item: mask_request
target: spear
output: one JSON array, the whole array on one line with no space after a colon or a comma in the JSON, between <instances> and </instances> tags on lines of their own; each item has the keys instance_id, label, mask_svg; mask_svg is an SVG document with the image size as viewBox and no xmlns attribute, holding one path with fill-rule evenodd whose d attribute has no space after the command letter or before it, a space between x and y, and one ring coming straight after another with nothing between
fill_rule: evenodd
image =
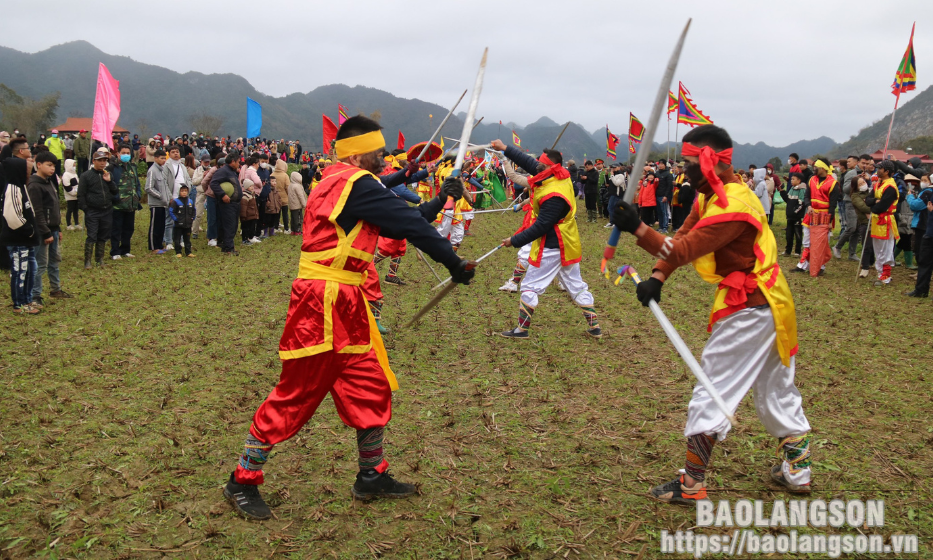
<instances>
[{"instance_id":1,"label":"spear","mask_svg":"<svg viewBox=\"0 0 933 560\"><path fill-rule=\"evenodd\" d=\"M692 19L691 17L687 22L674 49L663 77L650 115L645 133L645 137L638 150L623 200L628 203L632 202L638 188L638 182L641 174L638 170L642 169L645 165L662 112L665 108L668 95L673 78ZM608 261L613 258L621 233L618 228L614 227L607 242L600 268L605 273Z\"/></svg>"},{"instance_id":2,"label":"spear","mask_svg":"<svg viewBox=\"0 0 933 560\"><path fill-rule=\"evenodd\" d=\"M478 123L473 124L474 118L482 88L488 53L488 46L484 51L476 78L468 111L464 123L457 155L450 177L459 177L472 131ZM414 324L426 313L435 306L457 285L452 282L448 286L428 302L405 326L407 328ZM479 261L467 263L467 270L473 270Z\"/></svg>"},{"instance_id":3,"label":"spear","mask_svg":"<svg viewBox=\"0 0 933 560\"><path fill-rule=\"evenodd\" d=\"M456 108L467 92L465 89L454 105L453 105L438 127L425 145L421 152L415 160L415 163L420 162L423 157L432 143L451 116Z\"/></svg>"},{"instance_id":4,"label":"spear","mask_svg":"<svg viewBox=\"0 0 933 560\"><path fill-rule=\"evenodd\" d=\"M491 250L486 253L475 261L472 262L478 263L494 253L504 246L500 244ZM447 278L437 285L432 288L432 291L442 287L446 285L451 281L451 277L447 277Z\"/></svg>"},{"instance_id":5,"label":"spear","mask_svg":"<svg viewBox=\"0 0 933 560\"><path fill-rule=\"evenodd\" d=\"M570 122L569 120L564 126L563 128L555 140L551 147L552 150L555 149L559 141L569 126Z\"/></svg>"},{"instance_id":6,"label":"spear","mask_svg":"<svg viewBox=\"0 0 933 560\"><path fill-rule=\"evenodd\" d=\"M436 279L440 280L439 276L433 267L429 262L421 250L416 248L417 253L420 260L424 262L432 272Z\"/></svg>"},{"instance_id":7,"label":"spear","mask_svg":"<svg viewBox=\"0 0 933 560\"><path fill-rule=\"evenodd\" d=\"M675 328L661 309L658 303L652 299L649 303L649 307L670 341L693 374L710 396L720 410L733 425L737 423L735 417L729 410L722 398ZM636 286L641 282L640 278L636 270L631 266L621 266L617 271L619 276L614 283L618 284L627 274Z\"/></svg>"},{"instance_id":8,"label":"spear","mask_svg":"<svg viewBox=\"0 0 933 560\"><path fill-rule=\"evenodd\" d=\"M453 145L445 151L441 158L442 159L448 155L453 152L453 150L459 146L461 142L459 139L455 140L450 138L444 137L446 139L455 141ZM480 117L473 125L472 129L474 129L483 121L484 117Z\"/></svg>"}]
</instances>

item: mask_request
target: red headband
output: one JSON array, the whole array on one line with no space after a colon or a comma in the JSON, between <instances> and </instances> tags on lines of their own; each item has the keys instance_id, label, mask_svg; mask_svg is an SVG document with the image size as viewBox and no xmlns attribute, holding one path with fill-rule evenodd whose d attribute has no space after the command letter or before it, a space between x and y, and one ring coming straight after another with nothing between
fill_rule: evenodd
<instances>
[{"instance_id":1,"label":"red headband","mask_svg":"<svg viewBox=\"0 0 933 560\"><path fill-rule=\"evenodd\" d=\"M682 146L682 155L687 156L698 156L701 171L718 199L716 203L722 208L726 208L728 204L723 186L723 182L717 174L715 168L718 163L723 163L731 166L733 149L731 148L716 152L710 147L706 146L699 148L692 144L684 142Z\"/></svg>"},{"instance_id":2,"label":"red headband","mask_svg":"<svg viewBox=\"0 0 933 560\"><path fill-rule=\"evenodd\" d=\"M547 166L547 169L540 173L529 179L529 186L533 188L548 178L552 176L560 180L569 178L570 176L569 172L560 164L556 164L548 158L546 154L543 153L538 159L539 162Z\"/></svg>"}]
</instances>

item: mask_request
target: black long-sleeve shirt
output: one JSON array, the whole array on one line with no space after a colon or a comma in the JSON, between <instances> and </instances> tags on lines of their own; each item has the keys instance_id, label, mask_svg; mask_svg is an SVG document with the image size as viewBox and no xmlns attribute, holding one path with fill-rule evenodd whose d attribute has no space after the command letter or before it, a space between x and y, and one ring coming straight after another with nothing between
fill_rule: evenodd
<instances>
[{"instance_id":1,"label":"black long-sleeve shirt","mask_svg":"<svg viewBox=\"0 0 933 560\"><path fill-rule=\"evenodd\" d=\"M449 241L443 238L431 224L443 207L444 202L437 197L416 207L409 206L407 202L398 197L377 180L369 176L364 176L354 182L344 207L337 219L337 224L346 231L350 231L358 221L362 220L380 227L380 236L395 239L406 239L433 259L451 270L456 268L461 260L453 250Z\"/></svg>"},{"instance_id":2,"label":"black long-sleeve shirt","mask_svg":"<svg viewBox=\"0 0 933 560\"><path fill-rule=\"evenodd\" d=\"M673 185L674 177L666 168L663 171L659 171L657 175L658 182L655 195L658 200L662 198L667 198L667 202L670 203L673 196Z\"/></svg>"},{"instance_id":3,"label":"black long-sleeve shirt","mask_svg":"<svg viewBox=\"0 0 933 560\"><path fill-rule=\"evenodd\" d=\"M893 188L889 187L884 190L880 199L877 199L875 203L871 207L872 213L878 215L887 212L888 210L898 197L898 190L895 184Z\"/></svg>"},{"instance_id":4,"label":"black long-sleeve shirt","mask_svg":"<svg viewBox=\"0 0 933 560\"><path fill-rule=\"evenodd\" d=\"M543 236L545 236L545 248L559 249L560 245L555 226L570 211L570 205L560 197L551 197L541 205L535 222L528 228L511 238L512 245L519 248ZM510 146L505 149L505 156L527 172L533 175L537 174L538 161L514 147Z\"/></svg>"}]
</instances>

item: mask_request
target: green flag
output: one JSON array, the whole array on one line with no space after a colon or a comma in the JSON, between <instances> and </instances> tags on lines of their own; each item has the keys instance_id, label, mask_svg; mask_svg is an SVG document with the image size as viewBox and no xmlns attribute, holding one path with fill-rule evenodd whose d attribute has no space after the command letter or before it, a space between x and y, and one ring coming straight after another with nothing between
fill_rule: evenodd
<instances>
[{"instance_id":1,"label":"green flag","mask_svg":"<svg viewBox=\"0 0 933 560\"><path fill-rule=\"evenodd\" d=\"M497 173L492 169L489 174L490 178L492 196L499 202L505 202L508 198L504 189L500 181Z\"/></svg>"}]
</instances>

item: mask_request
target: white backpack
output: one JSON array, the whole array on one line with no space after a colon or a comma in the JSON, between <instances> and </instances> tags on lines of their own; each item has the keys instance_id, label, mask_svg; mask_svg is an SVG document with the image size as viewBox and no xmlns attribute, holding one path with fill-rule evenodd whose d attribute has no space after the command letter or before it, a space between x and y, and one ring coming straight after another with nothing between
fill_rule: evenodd
<instances>
[{"instance_id":1,"label":"white backpack","mask_svg":"<svg viewBox=\"0 0 933 560\"><path fill-rule=\"evenodd\" d=\"M12 230L18 230L22 227L26 226L29 222L26 216L26 210L32 212L32 206L26 189L10 183L5 187L3 201L3 217L8 227Z\"/></svg>"}]
</instances>

